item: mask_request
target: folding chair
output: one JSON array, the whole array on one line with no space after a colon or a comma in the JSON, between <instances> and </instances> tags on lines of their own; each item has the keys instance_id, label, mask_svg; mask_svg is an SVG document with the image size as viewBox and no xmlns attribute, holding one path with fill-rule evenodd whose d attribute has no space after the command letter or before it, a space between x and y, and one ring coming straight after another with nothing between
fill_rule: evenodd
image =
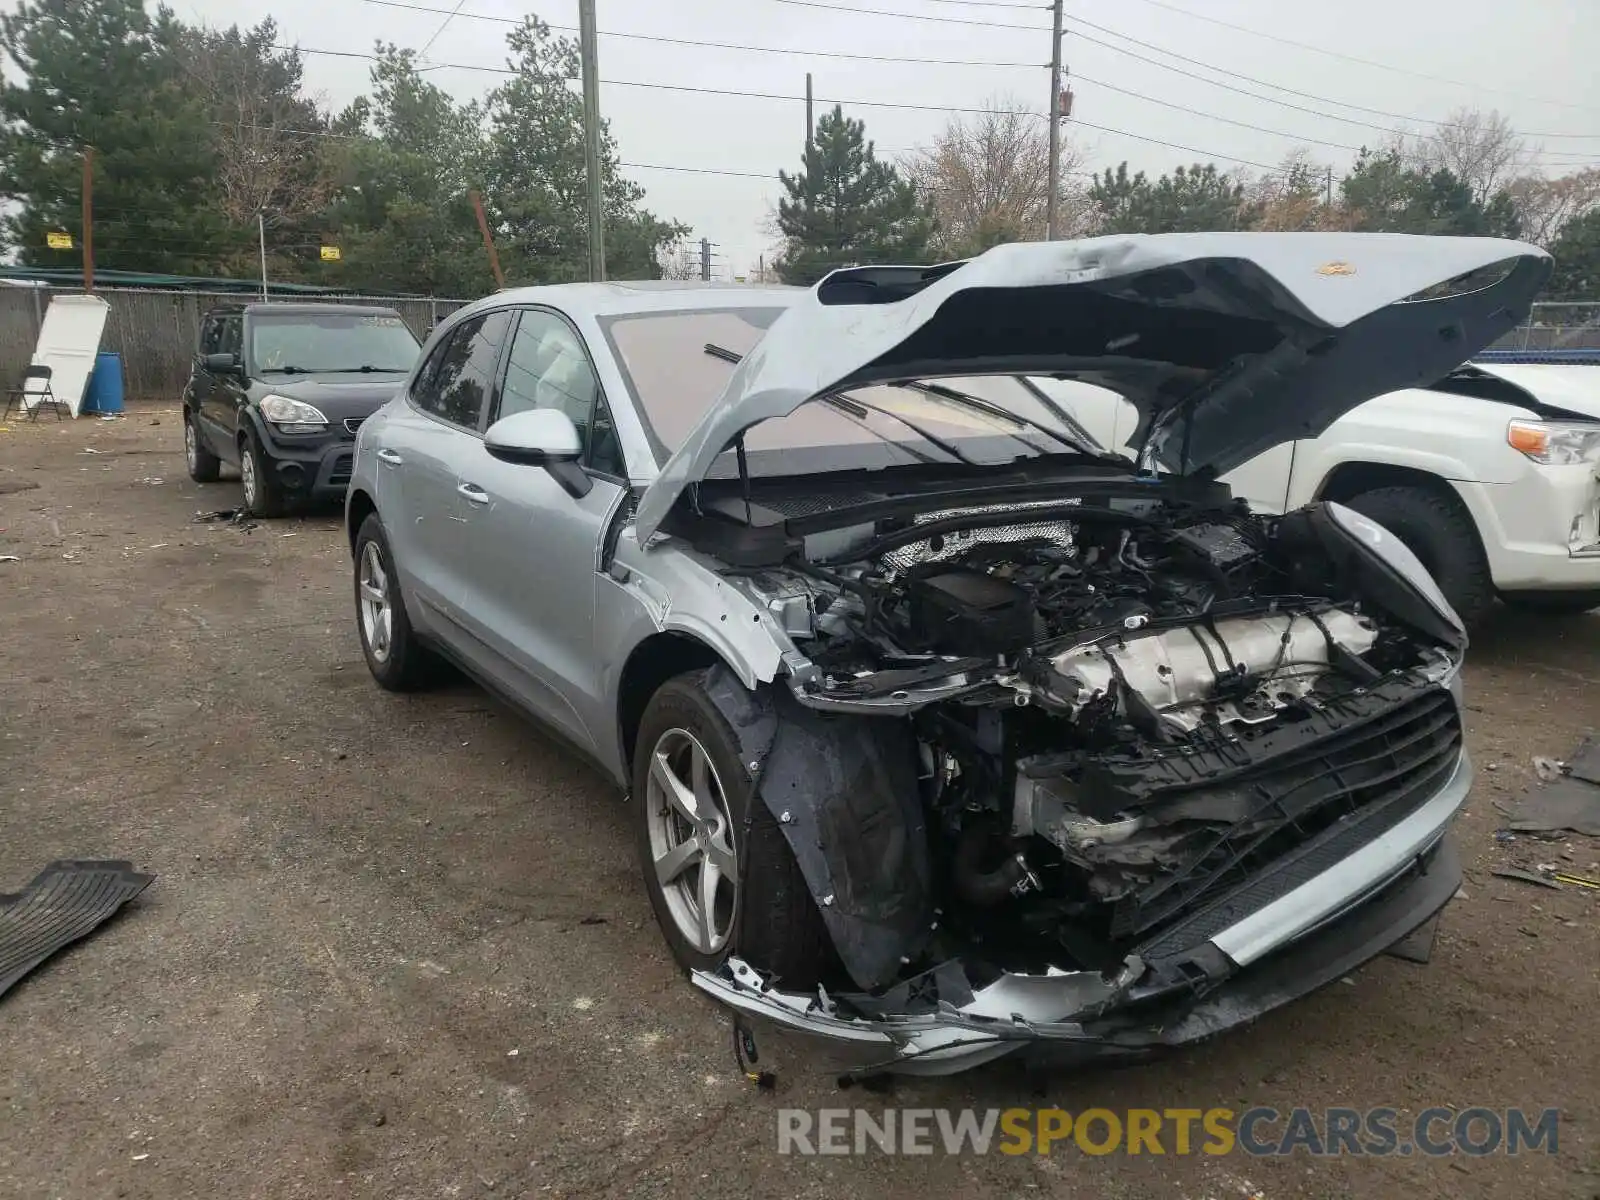
<instances>
[{"instance_id":1,"label":"folding chair","mask_svg":"<svg viewBox=\"0 0 1600 1200\"><path fill-rule=\"evenodd\" d=\"M7 404L0 420L8 418L14 407L20 405L33 421L37 421L39 409L47 403L51 406L58 420L62 420L61 409L68 406L65 401L54 396L51 381L53 368L44 364L33 364L26 369L20 386L8 390Z\"/></svg>"}]
</instances>

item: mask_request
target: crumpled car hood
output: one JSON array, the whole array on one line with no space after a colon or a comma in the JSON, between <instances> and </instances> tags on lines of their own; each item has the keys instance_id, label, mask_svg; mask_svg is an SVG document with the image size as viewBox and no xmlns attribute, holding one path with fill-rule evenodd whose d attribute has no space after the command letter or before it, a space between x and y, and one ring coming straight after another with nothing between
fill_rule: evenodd
<instances>
[{"instance_id":1,"label":"crumpled car hood","mask_svg":"<svg viewBox=\"0 0 1600 1200\"><path fill-rule=\"evenodd\" d=\"M1281 441L1317 436L1345 412L1379 393L1433 382L1520 323L1551 270L1549 256L1532 245L1507 240L1387 234L1206 233L1126 236L999 246L968 262L932 267L864 267L834 272L782 314L737 368L725 389L643 493L636 511L636 536L648 541L686 487L704 478L714 462L750 425L786 415L813 398L853 387L909 379L1002 374L1056 375L1119 391L1140 410L1155 464L1174 471L1226 473Z\"/></svg>"}]
</instances>

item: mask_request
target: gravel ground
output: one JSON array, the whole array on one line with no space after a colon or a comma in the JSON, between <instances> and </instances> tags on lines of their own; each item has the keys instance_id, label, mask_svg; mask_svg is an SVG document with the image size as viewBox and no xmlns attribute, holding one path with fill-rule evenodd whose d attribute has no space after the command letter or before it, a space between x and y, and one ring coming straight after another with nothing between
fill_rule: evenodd
<instances>
[{"instance_id":1,"label":"gravel ground","mask_svg":"<svg viewBox=\"0 0 1600 1200\"><path fill-rule=\"evenodd\" d=\"M469 1197L494 1195L1009 1196L1040 1190L1099 1197L1600 1196L1600 1040L1592 1036L1600 988L1600 894L1493 879L1490 867L1556 860L1595 875L1600 843L1495 842L1496 810L1532 781L1531 755L1564 755L1600 718L1600 617L1518 622L1508 613L1473 647L1468 738L1480 783L1457 828L1469 876L1426 968L1389 958L1247 1030L1157 1065L1032 1081L1002 1066L952 1080L898 1083L892 1096L841 1093L817 1060L783 1058L776 1094L756 1091L734 1068L728 1019L673 970L638 880L624 805L595 772L466 683L418 698L386 695L368 680L352 621L348 559L333 512L240 528L192 523L194 513L236 505L236 484L194 485L183 472L177 412L140 408L118 422L12 423L0 434L0 556L0 661L0 887L19 887L53 858L128 858L160 878L134 906L0 999L0 1197ZM1288 1107L1561 1107L1558 1156L1370 1159L1055 1155L807 1158L776 1154L776 1108L849 1106Z\"/></svg>"}]
</instances>

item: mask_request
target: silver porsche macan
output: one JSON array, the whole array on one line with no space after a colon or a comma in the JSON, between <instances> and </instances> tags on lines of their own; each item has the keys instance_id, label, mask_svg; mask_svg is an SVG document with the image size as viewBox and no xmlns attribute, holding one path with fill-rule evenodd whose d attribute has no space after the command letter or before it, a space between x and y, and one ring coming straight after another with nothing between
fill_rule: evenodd
<instances>
[{"instance_id":1,"label":"silver porsche macan","mask_svg":"<svg viewBox=\"0 0 1600 1200\"><path fill-rule=\"evenodd\" d=\"M374 677L391 690L423 686L446 659L590 756L628 795L645 885L672 954L697 987L738 1011L827 1039L863 1071L951 1072L1014 1053L1045 1062L1140 1056L1233 1028L1339 977L1428 923L1456 891L1461 871L1446 832L1470 787L1457 677L1467 638L1416 557L1381 527L1332 502L1273 517L1252 514L1219 477L1271 446L1318 434L1348 409L1382 392L1434 382L1520 321L1550 269L1543 251L1509 241L1346 234L1195 234L1001 246L963 264L842 269L812 289L660 284L588 284L501 291L454 314L434 331L402 392L361 426L346 510L360 638ZM1136 460L1097 447L1073 417L1074 402L1095 388L1119 393L1142 415Z\"/></svg>"}]
</instances>

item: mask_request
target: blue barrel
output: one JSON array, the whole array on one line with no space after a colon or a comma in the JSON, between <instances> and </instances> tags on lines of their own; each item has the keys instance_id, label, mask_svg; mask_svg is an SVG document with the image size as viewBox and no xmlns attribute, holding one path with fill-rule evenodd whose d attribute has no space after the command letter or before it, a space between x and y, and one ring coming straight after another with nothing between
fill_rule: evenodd
<instances>
[{"instance_id":1,"label":"blue barrel","mask_svg":"<svg viewBox=\"0 0 1600 1200\"><path fill-rule=\"evenodd\" d=\"M97 356L80 408L85 412L115 413L123 411L123 377L119 353L114 352L100 352Z\"/></svg>"}]
</instances>

